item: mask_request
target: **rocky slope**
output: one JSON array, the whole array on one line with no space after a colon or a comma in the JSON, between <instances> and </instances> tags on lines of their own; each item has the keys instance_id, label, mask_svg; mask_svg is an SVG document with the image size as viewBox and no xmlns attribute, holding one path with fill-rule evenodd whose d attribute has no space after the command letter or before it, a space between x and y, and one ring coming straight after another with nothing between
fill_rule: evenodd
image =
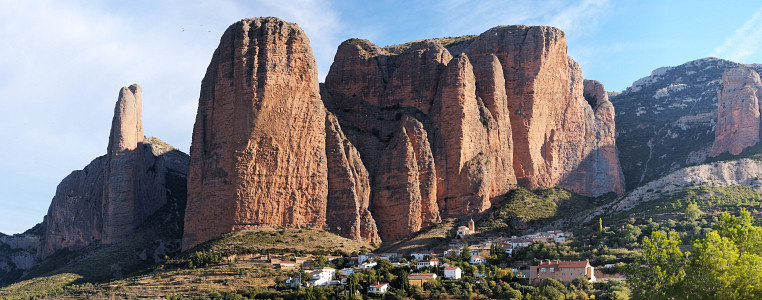
<instances>
[{"instance_id":1,"label":"rocky slope","mask_svg":"<svg viewBox=\"0 0 762 300\"><path fill-rule=\"evenodd\" d=\"M256 226L311 226L328 229L348 237L373 241L398 239L440 221L441 216L466 216L485 212L494 200L518 184L531 188L559 185L586 196L625 191L616 153L613 108L600 84L583 81L579 66L567 56L565 36L560 30L549 27L506 26L493 28L479 36L428 40L381 48L366 40L352 39L340 45L324 85L318 86L316 65L305 33L296 25L273 18L245 19L230 26L224 33L203 80L191 151L189 198L183 247L189 248L222 233Z\"/></svg>"},{"instance_id":2,"label":"rocky slope","mask_svg":"<svg viewBox=\"0 0 762 300\"><path fill-rule=\"evenodd\" d=\"M170 176L184 178L187 173L188 156L157 139L145 139L143 135L141 115L142 107L142 98L140 86L134 85L121 89L115 109L107 154L97 158L82 170L72 172L59 185L43 223L43 231L38 257L44 258L61 249L75 250L95 242L112 243L122 239L129 235L160 207L167 203L167 197L173 197L174 191L168 188L167 181Z\"/></svg>"},{"instance_id":3,"label":"rocky slope","mask_svg":"<svg viewBox=\"0 0 762 300\"><path fill-rule=\"evenodd\" d=\"M728 152L733 155L738 155L745 149L758 143L760 139L760 105L759 100L762 96L762 84L758 73L744 66L725 70L722 76L722 85L718 92L718 116L714 140L710 156L714 157L724 152Z\"/></svg>"},{"instance_id":4,"label":"rocky slope","mask_svg":"<svg viewBox=\"0 0 762 300\"><path fill-rule=\"evenodd\" d=\"M628 190L666 175L683 167L698 164L707 160L715 140L715 128L718 118L717 101L718 92L722 86L723 71L742 65L718 58L707 58L688 62L676 67L664 67L653 71L651 75L639 80L620 94L611 97L611 101L616 108L617 145L620 152L620 159ZM762 66L758 65L746 65L747 68L760 71Z\"/></svg>"}]
</instances>

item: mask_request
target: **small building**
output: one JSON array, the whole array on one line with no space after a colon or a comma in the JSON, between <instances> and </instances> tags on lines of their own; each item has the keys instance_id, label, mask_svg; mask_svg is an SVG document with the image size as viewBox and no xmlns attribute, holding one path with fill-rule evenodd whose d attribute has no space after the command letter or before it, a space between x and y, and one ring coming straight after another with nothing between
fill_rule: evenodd
<instances>
[{"instance_id":1,"label":"small building","mask_svg":"<svg viewBox=\"0 0 762 300\"><path fill-rule=\"evenodd\" d=\"M473 256L472 255L469 261L470 264L474 264L478 265L481 264L485 264L487 263L487 259L484 257L476 255Z\"/></svg>"},{"instance_id":2,"label":"small building","mask_svg":"<svg viewBox=\"0 0 762 300\"><path fill-rule=\"evenodd\" d=\"M437 275L433 273L412 273L408 275L408 279L411 286L417 286L422 287L425 282L432 281L436 279Z\"/></svg>"},{"instance_id":3,"label":"small building","mask_svg":"<svg viewBox=\"0 0 762 300\"><path fill-rule=\"evenodd\" d=\"M389 285L388 283L384 282L378 282L374 284L371 284L368 288L368 293L371 294L379 294L386 293L388 289Z\"/></svg>"},{"instance_id":4,"label":"small building","mask_svg":"<svg viewBox=\"0 0 762 300\"><path fill-rule=\"evenodd\" d=\"M347 285L348 283L348 279L347 277L344 277L340 278L340 284L343 285Z\"/></svg>"},{"instance_id":5,"label":"small building","mask_svg":"<svg viewBox=\"0 0 762 300\"><path fill-rule=\"evenodd\" d=\"M391 262L396 261L397 261L398 256L397 253L383 253L379 255L378 259L381 260L386 260Z\"/></svg>"},{"instance_id":6,"label":"small building","mask_svg":"<svg viewBox=\"0 0 762 300\"><path fill-rule=\"evenodd\" d=\"M332 268L328 267L319 268L311 271L309 271L310 275L310 279L307 283L312 286L316 286L329 285L334 276L335 276L336 270Z\"/></svg>"},{"instance_id":7,"label":"small building","mask_svg":"<svg viewBox=\"0 0 762 300\"><path fill-rule=\"evenodd\" d=\"M462 276L462 271L459 267L455 266L449 266L444 268L444 277L450 279L460 279Z\"/></svg>"},{"instance_id":8,"label":"small building","mask_svg":"<svg viewBox=\"0 0 762 300\"><path fill-rule=\"evenodd\" d=\"M367 261L372 261L375 255L372 253L364 253L366 254L362 254L358 255L358 263L363 263Z\"/></svg>"},{"instance_id":9,"label":"small building","mask_svg":"<svg viewBox=\"0 0 762 300\"><path fill-rule=\"evenodd\" d=\"M471 234L471 233L470 229L466 226L459 226L457 232L457 236L462 239L463 238Z\"/></svg>"},{"instance_id":10,"label":"small building","mask_svg":"<svg viewBox=\"0 0 762 300\"><path fill-rule=\"evenodd\" d=\"M420 269L439 266L440 261L437 259L433 258L431 259L427 259L416 262L416 269Z\"/></svg>"},{"instance_id":11,"label":"small building","mask_svg":"<svg viewBox=\"0 0 762 300\"><path fill-rule=\"evenodd\" d=\"M473 233L476 231L475 228L475 223L472 218L471 218L468 223L468 228L472 234Z\"/></svg>"},{"instance_id":12,"label":"small building","mask_svg":"<svg viewBox=\"0 0 762 300\"><path fill-rule=\"evenodd\" d=\"M339 269L338 273L343 276L348 276L356 272L355 271L355 270L351 268L345 268L340 270Z\"/></svg>"},{"instance_id":13,"label":"small building","mask_svg":"<svg viewBox=\"0 0 762 300\"><path fill-rule=\"evenodd\" d=\"M589 263L589 261L558 261L554 262L548 261L543 261L537 266L530 266L530 284L540 284L544 279L549 278L555 279L567 283L581 276L587 276L590 282L596 281L593 267Z\"/></svg>"},{"instance_id":14,"label":"small building","mask_svg":"<svg viewBox=\"0 0 762 300\"><path fill-rule=\"evenodd\" d=\"M280 262L278 265L280 269L287 270L292 270L296 268L297 266L296 262L294 261L280 261Z\"/></svg>"},{"instance_id":15,"label":"small building","mask_svg":"<svg viewBox=\"0 0 762 300\"><path fill-rule=\"evenodd\" d=\"M302 286L301 282L301 278L298 276L296 277L291 277L285 280L285 285L291 288L298 288Z\"/></svg>"},{"instance_id":16,"label":"small building","mask_svg":"<svg viewBox=\"0 0 762 300\"><path fill-rule=\"evenodd\" d=\"M411 253L410 256L411 256L415 259L416 259L420 260L425 259L428 257L433 258L434 256L434 254L429 252L417 252L415 253Z\"/></svg>"},{"instance_id":17,"label":"small building","mask_svg":"<svg viewBox=\"0 0 762 300\"><path fill-rule=\"evenodd\" d=\"M360 264L359 268L360 267L362 269L370 269L376 266L377 264L377 262L367 262Z\"/></svg>"}]
</instances>

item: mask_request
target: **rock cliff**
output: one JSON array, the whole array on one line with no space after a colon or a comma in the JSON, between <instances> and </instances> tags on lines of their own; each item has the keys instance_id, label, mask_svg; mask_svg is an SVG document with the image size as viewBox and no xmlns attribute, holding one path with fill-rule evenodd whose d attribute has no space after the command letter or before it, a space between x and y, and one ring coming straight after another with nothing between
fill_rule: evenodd
<instances>
[{"instance_id":1,"label":"rock cliff","mask_svg":"<svg viewBox=\"0 0 762 300\"><path fill-rule=\"evenodd\" d=\"M600 83L584 83L578 65L567 56L565 36L560 30L549 27L506 26L493 28L479 36L434 39L381 48L364 39L349 39L340 45L324 84L318 87L316 67L308 39L297 25L272 18L245 19L230 26L223 35L203 81L191 152L188 207L183 248L187 249L225 232L253 226L311 226L325 228L347 237L373 241L398 239L440 221L443 216L469 216L489 210L493 200L519 184L531 188L559 185L584 195L596 196L609 192L625 191L615 145L614 110Z\"/></svg>"},{"instance_id":2,"label":"rock cliff","mask_svg":"<svg viewBox=\"0 0 762 300\"><path fill-rule=\"evenodd\" d=\"M244 19L230 26L223 35L202 82L201 93L192 139L188 197L183 248L189 248L223 233L255 226L299 226L304 225L325 226L328 185L325 126L326 122L325 110L321 101L316 64L306 34L296 25L273 18Z\"/></svg>"},{"instance_id":3,"label":"rock cliff","mask_svg":"<svg viewBox=\"0 0 762 300\"><path fill-rule=\"evenodd\" d=\"M172 191L166 182L169 176L183 178L187 175L188 156L155 138L147 139L143 136L142 123L142 100L141 89L137 84L121 89L116 106L106 155L97 158L82 170L74 171L59 184L44 221L40 247L37 253L38 258L44 258L61 249L76 250L97 241L104 243L113 243L122 239L129 235L150 216L167 202L167 197L173 197Z\"/></svg>"},{"instance_id":4,"label":"rock cliff","mask_svg":"<svg viewBox=\"0 0 762 300\"><path fill-rule=\"evenodd\" d=\"M760 139L760 107L759 100L762 96L762 85L759 74L753 70L745 67L738 67L725 70L722 76L722 84L718 92L718 109L717 124L715 130L715 138L710 154L711 158L724 152L728 152L733 155L739 155L745 148L757 144Z\"/></svg>"},{"instance_id":5,"label":"rock cliff","mask_svg":"<svg viewBox=\"0 0 762 300\"><path fill-rule=\"evenodd\" d=\"M620 153L620 159L628 190L632 189L687 166L699 164L712 159L708 156L712 150L716 135L716 129L720 128L718 121L718 90L722 89L723 73L727 70L741 66L762 73L762 65L754 64L744 65L730 61L711 57L692 61L673 67L664 67L653 70L650 75L638 80L623 92L610 98L616 109L617 146Z\"/></svg>"}]
</instances>

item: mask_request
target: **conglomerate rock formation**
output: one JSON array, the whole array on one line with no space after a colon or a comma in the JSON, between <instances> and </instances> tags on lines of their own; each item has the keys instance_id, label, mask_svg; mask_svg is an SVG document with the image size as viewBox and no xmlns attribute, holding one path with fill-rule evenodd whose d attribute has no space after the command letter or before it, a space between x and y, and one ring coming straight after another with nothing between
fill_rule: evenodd
<instances>
[{"instance_id":1,"label":"conglomerate rock formation","mask_svg":"<svg viewBox=\"0 0 762 300\"><path fill-rule=\"evenodd\" d=\"M324 228L348 237L373 241L398 239L440 221L442 217L458 217L476 215L490 208L493 200L519 184L532 189L545 186L561 186L583 195L596 196L609 192L624 192L624 183L615 148L614 109L600 83L584 82L579 66L567 56L564 32L551 27L506 26L493 28L478 36L427 40L382 48L364 39L349 39L340 45L324 84L319 86L315 61L307 37L297 25L272 18L245 19L230 26L224 33L203 80L191 151L188 204L183 248L187 249L220 234L243 228L262 226L311 226Z\"/></svg>"},{"instance_id":2,"label":"conglomerate rock formation","mask_svg":"<svg viewBox=\"0 0 762 300\"><path fill-rule=\"evenodd\" d=\"M762 82L758 73L750 68L742 67L726 69L722 76L722 85L718 92L718 114L715 132L715 139L709 155L713 157L725 152L735 155L740 154L745 148L757 144L760 140L760 105L759 101L762 97Z\"/></svg>"},{"instance_id":3,"label":"conglomerate rock formation","mask_svg":"<svg viewBox=\"0 0 762 300\"><path fill-rule=\"evenodd\" d=\"M160 207L167 203L167 197L173 197L172 191L167 183L168 176L177 176L184 179L187 173L188 156L155 138L147 139L143 136L142 121L142 99L141 88L136 84L121 89L114 113L107 154L97 158L82 170L74 171L59 184L47 214L44 219L41 244L37 254L38 258L44 258L61 249L76 250L97 241L104 243L111 243L121 240L130 234Z\"/></svg>"}]
</instances>

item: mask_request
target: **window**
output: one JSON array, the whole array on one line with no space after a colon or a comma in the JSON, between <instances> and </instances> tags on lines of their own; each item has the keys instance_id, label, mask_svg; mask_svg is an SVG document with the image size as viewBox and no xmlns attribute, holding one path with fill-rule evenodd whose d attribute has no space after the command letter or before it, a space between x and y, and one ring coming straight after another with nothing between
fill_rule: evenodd
<instances>
[{"instance_id":1,"label":"window","mask_svg":"<svg viewBox=\"0 0 762 300\"><path fill-rule=\"evenodd\" d=\"M554 268L550 268L550 272L554 272Z\"/></svg>"},{"instance_id":2,"label":"window","mask_svg":"<svg viewBox=\"0 0 762 300\"><path fill-rule=\"evenodd\" d=\"M546 269L545 268L541 268L541 272L544 272L542 273L546 272Z\"/></svg>"}]
</instances>

